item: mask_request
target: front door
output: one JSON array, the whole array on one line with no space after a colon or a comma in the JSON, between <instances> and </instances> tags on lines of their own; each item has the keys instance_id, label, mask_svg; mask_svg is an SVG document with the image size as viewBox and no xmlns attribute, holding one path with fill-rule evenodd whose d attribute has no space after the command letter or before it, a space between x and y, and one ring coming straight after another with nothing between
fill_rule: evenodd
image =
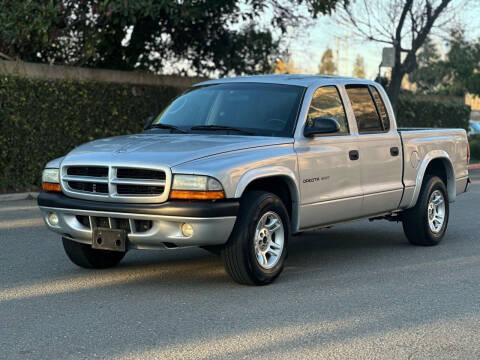
<instances>
[{"instance_id":1,"label":"front door","mask_svg":"<svg viewBox=\"0 0 480 360\"><path fill-rule=\"evenodd\" d=\"M301 198L300 205L300 230L321 225L325 225L355 218L360 215L362 202L362 191L360 177L360 163L353 154L358 151L357 136L351 134L344 107L337 88L333 86L325 86L317 89L312 98L308 113L307 122L317 117L328 117L337 120L340 125L340 132L330 135L322 135L311 138L301 138L296 140L295 147L298 156Z\"/></svg>"}]
</instances>

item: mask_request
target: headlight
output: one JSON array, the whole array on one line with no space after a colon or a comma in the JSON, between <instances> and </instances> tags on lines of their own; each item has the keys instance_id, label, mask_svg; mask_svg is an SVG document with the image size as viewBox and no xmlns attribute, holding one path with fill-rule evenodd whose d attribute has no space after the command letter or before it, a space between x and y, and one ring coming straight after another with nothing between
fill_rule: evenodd
<instances>
[{"instance_id":1,"label":"headlight","mask_svg":"<svg viewBox=\"0 0 480 360\"><path fill-rule=\"evenodd\" d=\"M59 169L44 169L43 171L42 178L42 182L53 183L59 183Z\"/></svg>"},{"instance_id":2,"label":"headlight","mask_svg":"<svg viewBox=\"0 0 480 360\"><path fill-rule=\"evenodd\" d=\"M46 191L61 192L61 188L59 182L59 169L45 169L42 174L42 187L44 191Z\"/></svg>"},{"instance_id":3,"label":"headlight","mask_svg":"<svg viewBox=\"0 0 480 360\"><path fill-rule=\"evenodd\" d=\"M193 199L206 200L223 199L225 196L222 186L219 181L211 177L200 175L188 175L178 174L174 175L171 193L170 194L170 199Z\"/></svg>"},{"instance_id":4,"label":"headlight","mask_svg":"<svg viewBox=\"0 0 480 360\"><path fill-rule=\"evenodd\" d=\"M223 190L223 188L219 181L211 177L198 175L174 175L172 189L177 190L183 190L206 191L218 191Z\"/></svg>"}]
</instances>

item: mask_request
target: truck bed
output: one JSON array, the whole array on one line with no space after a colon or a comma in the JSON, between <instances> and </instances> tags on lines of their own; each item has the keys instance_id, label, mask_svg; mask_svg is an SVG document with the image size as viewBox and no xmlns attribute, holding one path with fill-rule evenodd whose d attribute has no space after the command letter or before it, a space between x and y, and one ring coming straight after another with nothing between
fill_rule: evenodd
<instances>
[{"instance_id":1,"label":"truck bed","mask_svg":"<svg viewBox=\"0 0 480 360\"><path fill-rule=\"evenodd\" d=\"M447 181L450 201L454 201L457 194L464 191L468 179L467 158L467 138L466 131L462 129L415 128L399 128L398 130L403 146L404 163L403 179L405 190L400 207L403 208L408 208L418 195L415 190L418 186L419 179L423 179L424 167L428 164L429 158L451 159L446 164L453 164L453 168L449 165L447 169L448 178Z\"/></svg>"}]
</instances>

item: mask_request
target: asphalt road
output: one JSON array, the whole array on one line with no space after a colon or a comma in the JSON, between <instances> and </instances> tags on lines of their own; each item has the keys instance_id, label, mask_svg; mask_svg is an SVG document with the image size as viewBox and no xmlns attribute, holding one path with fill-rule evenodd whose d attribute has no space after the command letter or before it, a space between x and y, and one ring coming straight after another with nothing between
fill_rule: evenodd
<instances>
[{"instance_id":1,"label":"asphalt road","mask_svg":"<svg viewBox=\"0 0 480 360\"><path fill-rule=\"evenodd\" d=\"M0 359L84 359L107 358L143 359L236 358L289 359L325 358L362 359L480 359L480 172L475 172L473 186L452 205L450 223L446 237L439 246L427 248L408 245L399 224L379 221L371 223L363 221L309 233L293 238L285 271L274 284L266 287L244 287L231 282L223 269L220 259L200 249L188 249L165 252L130 251L118 268L101 271L82 270L71 264L64 254L60 239L45 229L34 201L0 203Z\"/></svg>"}]
</instances>

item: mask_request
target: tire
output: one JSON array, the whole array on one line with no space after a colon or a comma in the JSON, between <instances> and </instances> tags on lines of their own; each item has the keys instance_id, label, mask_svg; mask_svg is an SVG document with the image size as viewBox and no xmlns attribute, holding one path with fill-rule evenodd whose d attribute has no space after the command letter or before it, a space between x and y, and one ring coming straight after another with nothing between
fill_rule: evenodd
<instances>
[{"instance_id":1,"label":"tire","mask_svg":"<svg viewBox=\"0 0 480 360\"><path fill-rule=\"evenodd\" d=\"M89 245L80 243L64 238L62 238L64 248L67 255L72 262L80 267L92 269L103 269L116 266L123 258L127 252L120 252L94 249Z\"/></svg>"},{"instance_id":2,"label":"tire","mask_svg":"<svg viewBox=\"0 0 480 360\"><path fill-rule=\"evenodd\" d=\"M250 191L243 196L240 202L239 214L233 230L228 241L221 251L221 255L226 271L235 282L247 285L265 285L274 281L282 271L287 253L288 242L290 238L290 223L288 213L280 198L271 193L260 191Z\"/></svg>"},{"instance_id":3,"label":"tire","mask_svg":"<svg viewBox=\"0 0 480 360\"><path fill-rule=\"evenodd\" d=\"M419 197L415 206L404 213L402 222L405 235L410 243L414 245L425 246L433 246L438 244L443 238L447 228L449 217L449 206L448 193L444 182L438 176L428 175L424 180ZM433 221L433 226L431 219L437 218L437 214L439 219L443 216L443 221Z\"/></svg>"}]
</instances>

